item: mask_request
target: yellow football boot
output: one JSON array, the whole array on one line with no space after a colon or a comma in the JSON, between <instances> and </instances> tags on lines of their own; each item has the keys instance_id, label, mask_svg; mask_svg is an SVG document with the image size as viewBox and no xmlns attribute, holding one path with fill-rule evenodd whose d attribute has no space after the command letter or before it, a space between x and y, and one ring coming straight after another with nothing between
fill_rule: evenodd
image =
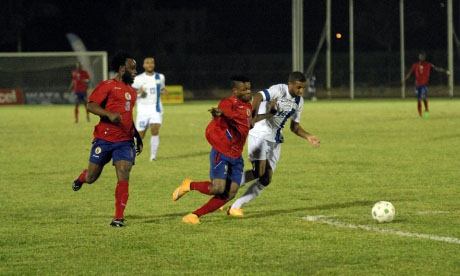
<instances>
[{"instance_id":1,"label":"yellow football boot","mask_svg":"<svg viewBox=\"0 0 460 276\"><path fill-rule=\"evenodd\" d=\"M244 216L243 210L238 208L236 209L232 209L229 207L227 211L227 215L234 216Z\"/></svg>"},{"instance_id":2,"label":"yellow football boot","mask_svg":"<svg viewBox=\"0 0 460 276\"><path fill-rule=\"evenodd\" d=\"M185 194L190 191L190 184L192 181L192 179L188 178L186 178L179 187L177 187L174 191L172 195L172 199L173 201L177 201L179 199Z\"/></svg>"},{"instance_id":3,"label":"yellow football boot","mask_svg":"<svg viewBox=\"0 0 460 276\"><path fill-rule=\"evenodd\" d=\"M183 217L182 221L185 223L194 224L200 224L200 221L197 215L192 213L189 214Z\"/></svg>"}]
</instances>

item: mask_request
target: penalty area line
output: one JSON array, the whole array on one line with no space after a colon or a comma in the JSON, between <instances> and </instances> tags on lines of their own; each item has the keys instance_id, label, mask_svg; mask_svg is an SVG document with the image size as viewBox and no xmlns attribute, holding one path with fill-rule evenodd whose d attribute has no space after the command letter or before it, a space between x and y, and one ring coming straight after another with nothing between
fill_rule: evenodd
<instances>
[{"instance_id":1,"label":"penalty area line","mask_svg":"<svg viewBox=\"0 0 460 276\"><path fill-rule=\"evenodd\" d=\"M308 216L301 218L308 221L315 221L334 226L342 228L361 229L361 230L370 231L400 236L409 237L414 237L439 241L445 242L449 243L460 244L460 239L452 237L445 237L433 235L416 233L405 232L396 230L386 229L357 224L345 223L340 222L328 219L323 216Z\"/></svg>"}]
</instances>

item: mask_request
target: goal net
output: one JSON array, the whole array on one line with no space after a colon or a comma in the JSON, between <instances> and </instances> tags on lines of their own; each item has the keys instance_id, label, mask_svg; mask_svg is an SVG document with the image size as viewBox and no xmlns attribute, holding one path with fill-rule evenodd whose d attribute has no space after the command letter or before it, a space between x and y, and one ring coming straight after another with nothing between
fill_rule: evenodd
<instances>
[{"instance_id":1,"label":"goal net","mask_svg":"<svg viewBox=\"0 0 460 276\"><path fill-rule=\"evenodd\" d=\"M59 52L37 53L0 53L0 90L9 90L22 91L25 98L25 103L30 104L61 104L72 103L74 99L72 93L69 93L69 87L72 80L72 71L76 69L76 63L80 62L84 70L90 74L91 80L88 93L100 82L107 79L108 64L107 63L107 52L100 52Z\"/></svg>"}]
</instances>

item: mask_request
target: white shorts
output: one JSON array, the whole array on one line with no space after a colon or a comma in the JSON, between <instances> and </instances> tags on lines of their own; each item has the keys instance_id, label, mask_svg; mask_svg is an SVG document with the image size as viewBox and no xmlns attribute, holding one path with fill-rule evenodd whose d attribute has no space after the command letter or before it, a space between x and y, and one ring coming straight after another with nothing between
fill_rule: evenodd
<instances>
[{"instance_id":1,"label":"white shorts","mask_svg":"<svg viewBox=\"0 0 460 276\"><path fill-rule=\"evenodd\" d=\"M258 160L267 160L273 172L274 172L280 157L281 145L275 142L268 141L262 138L255 137L249 134L248 139L248 160L252 162Z\"/></svg>"},{"instance_id":2,"label":"white shorts","mask_svg":"<svg viewBox=\"0 0 460 276\"><path fill-rule=\"evenodd\" d=\"M162 113L156 112L155 113L143 114L137 114L136 127L138 131L145 131L150 125L151 124L162 124Z\"/></svg>"}]
</instances>

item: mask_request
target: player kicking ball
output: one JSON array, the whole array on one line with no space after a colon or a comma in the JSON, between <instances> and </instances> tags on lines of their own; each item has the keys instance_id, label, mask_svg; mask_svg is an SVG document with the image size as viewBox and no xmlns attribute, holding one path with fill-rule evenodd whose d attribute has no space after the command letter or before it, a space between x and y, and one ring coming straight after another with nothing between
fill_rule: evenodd
<instances>
[{"instance_id":1,"label":"player kicking ball","mask_svg":"<svg viewBox=\"0 0 460 276\"><path fill-rule=\"evenodd\" d=\"M300 125L300 120L304 102L302 96L306 87L306 79L303 73L299 72L294 72L289 75L288 84L281 84L275 85L256 94L253 98L252 104L254 109L255 115L253 119L256 123L249 133L248 142L248 151L249 159L253 165L253 170L246 171L242 180L241 186L250 181L257 179L233 204L227 211L227 215L240 216L244 215L243 210L241 208L244 204L248 203L258 196L264 188L271 183L273 173L275 170L280 157L281 145L283 138L282 131L289 118L290 120L290 128L293 133L309 141L313 147L319 147L320 143L319 139L304 130ZM278 110L274 116L259 120L261 116L266 116L266 114L273 102L275 102Z\"/></svg>"},{"instance_id":2,"label":"player kicking ball","mask_svg":"<svg viewBox=\"0 0 460 276\"><path fill-rule=\"evenodd\" d=\"M199 218L218 209L234 197L238 191L242 176L244 161L241 155L250 129L252 114L250 82L246 77L240 76L236 76L232 78L231 84L233 95L220 101L218 107L209 110L213 117L206 129L206 138L212 147L210 155L210 177L211 181L205 181L195 182L188 178L184 180L180 186L175 189L172 195L172 200L177 201L184 195L191 190L195 190L205 194L213 196L204 206L183 217L182 222L192 224L200 224Z\"/></svg>"},{"instance_id":3,"label":"player kicking ball","mask_svg":"<svg viewBox=\"0 0 460 276\"><path fill-rule=\"evenodd\" d=\"M110 225L116 227L120 227L124 226L124 212L129 196L129 177L131 169L134 164L135 156L142 152L142 140L134 125L132 112L137 98L137 93L131 86L136 75L136 63L132 56L126 53L119 53L113 57L112 66L113 70L118 72L115 78L104 81L99 84L89 98L88 109L91 113L100 116L100 122L95 126L93 145L91 150L88 168L81 173L73 182L72 187L74 191L80 190L84 182L90 184L96 181L100 175L105 165L112 159L118 180L115 192L115 215ZM134 137L137 141L135 150Z\"/></svg>"}]
</instances>

